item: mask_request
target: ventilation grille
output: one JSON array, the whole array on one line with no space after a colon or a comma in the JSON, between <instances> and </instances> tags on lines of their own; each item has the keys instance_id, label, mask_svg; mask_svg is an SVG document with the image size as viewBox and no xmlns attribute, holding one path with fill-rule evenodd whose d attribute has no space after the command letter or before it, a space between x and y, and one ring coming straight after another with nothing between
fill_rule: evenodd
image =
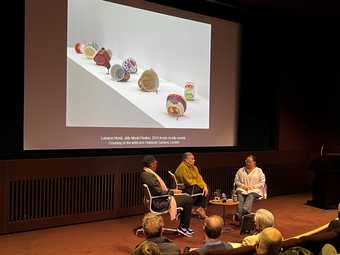
<instances>
[{"instance_id":1,"label":"ventilation grille","mask_svg":"<svg viewBox=\"0 0 340 255\"><path fill-rule=\"evenodd\" d=\"M142 200L143 194L142 189L141 176L140 178L141 171L132 172L122 173L121 176L121 208L133 208L137 207L142 206Z\"/></svg>"},{"instance_id":2,"label":"ventilation grille","mask_svg":"<svg viewBox=\"0 0 340 255\"><path fill-rule=\"evenodd\" d=\"M46 178L41 178L9 181L9 222L12 223L31 220L65 216L94 213L113 210L114 202L114 174L105 174L96 176L69 176Z\"/></svg>"},{"instance_id":3,"label":"ventilation grille","mask_svg":"<svg viewBox=\"0 0 340 255\"><path fill-rule=\"evenodd\" d=\"M41 220L62 217L81 215L88 215L109 212L114 213L114 200L115 176L111 173L107 174L91 176L72 176L50 177L17 180L9 181L9 201L8 222L13 224L28 221ZM116 194L116 199L121 198L116 203L118 202L118 209L134 209L142 207L143 192L140 175L140 171L129 171L118 174L120 188L117 187L121 194ZM230 196L235 171L229 171L219 168L202 171L203 177L209 187L211 195L217 189L218 189ZM166 170L159 170L158 173L168 186L172 189L171 178Z\"/></svg>"}]
</instances>

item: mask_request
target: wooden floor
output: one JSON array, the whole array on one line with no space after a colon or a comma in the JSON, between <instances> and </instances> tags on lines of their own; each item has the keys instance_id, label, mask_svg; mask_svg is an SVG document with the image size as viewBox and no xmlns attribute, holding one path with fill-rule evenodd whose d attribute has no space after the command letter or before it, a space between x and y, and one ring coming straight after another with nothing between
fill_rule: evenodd
<instances>
[{"instance_id":1,"label":"wooden floor","mask_svg":"<svg viewBox=\"0 0 340 255\"><path fill-rule=\"evenodd\" d=\"M143 237L138 237L134 235L132 229L139 225L143 215L112 220L67 226L34 231L0 236L0 255L7 255L97 255L130 254L136 244L142 241ZM310 230L327 223L336 216L336 210L324 210L305 205L306 201L311 198L309 194L298 194L293 195L274 197L267 200L256 202L254 210L260 208L264 208L273 212L276 220L276 226L286 238L291 237ZM203 240L202 225L201 221L196 218L192 218L192 227L196 232L193 238L181 237L173 235L168 235L169 238L174 240L182 250L185 246L196 247L200 246ZM223 234L223 240L236 242L240 240L239 229L237 229L227 234ZM208 214L222 214L222 209L211 205L208 209Z\"/></svg>"}]
</instances>

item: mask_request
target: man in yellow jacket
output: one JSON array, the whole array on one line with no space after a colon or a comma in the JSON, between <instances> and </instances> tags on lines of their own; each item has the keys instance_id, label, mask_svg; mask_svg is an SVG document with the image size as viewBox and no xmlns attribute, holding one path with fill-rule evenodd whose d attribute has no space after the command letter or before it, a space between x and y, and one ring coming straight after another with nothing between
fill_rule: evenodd
<instances>
[{"instance_id":1,"label":"man in yellow jacket","mask_svg":"<svg viewBox=\"0 0 340 255\"><path fill-rule=\"evenodd\" d=\"M194 201L194 205L198 207L197 212L201 218L207 218L206 212L207 204L208 188L194 163L195 163L194 155L189 152L185 152L182 157L182 161L176 170L175 174L176 178L179 183L183 183L185 186L184 193L192 194L197 193L203 193L203 196L197 196L193 197Z\"/></svg>"}]
</instances>

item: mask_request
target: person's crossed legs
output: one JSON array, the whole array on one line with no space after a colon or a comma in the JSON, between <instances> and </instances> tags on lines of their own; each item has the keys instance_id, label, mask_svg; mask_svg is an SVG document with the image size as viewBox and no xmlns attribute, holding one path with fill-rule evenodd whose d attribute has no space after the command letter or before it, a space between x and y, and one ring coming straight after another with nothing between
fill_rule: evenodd
<instances>
[{"instance_id":1,"label":"person's crossed legs","mask_svg":"<svg viewBox=\"0 0 340 255\"><path fill-rule=\"evenodd\" d=\"M243 218L241 217L252 212L252 209L254 200L260 197L257 193L242 194L241 192L237 192L237 195L239 203L237 207L237 210L236 215L237 219L235 220L239 221Z\"/></svg>"}]
</instances>

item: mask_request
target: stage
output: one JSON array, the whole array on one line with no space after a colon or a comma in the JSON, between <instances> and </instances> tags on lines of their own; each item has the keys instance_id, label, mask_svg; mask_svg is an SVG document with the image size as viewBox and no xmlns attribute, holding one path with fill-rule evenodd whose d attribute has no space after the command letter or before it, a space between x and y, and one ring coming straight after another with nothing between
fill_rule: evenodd
<instances>
[{"instance_id":1,"label":"stage","mask_svg":"<svg viewBox=\"0 0 340 255\"><path fill-rule=\"evenodd\" d=\"M88 254L95 255L130 254L136 244L143 240L143 236L137 237L132 230L139 225L143 216L138 216L128 217L119 219L82 224L46 229L0 236L0 248L1 254L30 255L83 255ZM279 196L256 202L254 210L261 208L269 209L274 214L276 221L276 227L281 231L285 238L288 238L309 231L329 222L331 220L336 217L336 210L324 210L306 205L306 201L311 198L311 194L298 194L294 195ZM166 235L171 239L175 240L181 249L187 246L192 247L196 247L200 246L203 240L202 226L201 221L197 218L192 218L192 227L196 232L193 238L181 237L173 235ZM223 240L235 242L240 241L239 229L235 229L234 231L223 235ZM210 205L208 209L208 215L215 214L222 214L222 208Z\"/></svg>"}]
</instances>

